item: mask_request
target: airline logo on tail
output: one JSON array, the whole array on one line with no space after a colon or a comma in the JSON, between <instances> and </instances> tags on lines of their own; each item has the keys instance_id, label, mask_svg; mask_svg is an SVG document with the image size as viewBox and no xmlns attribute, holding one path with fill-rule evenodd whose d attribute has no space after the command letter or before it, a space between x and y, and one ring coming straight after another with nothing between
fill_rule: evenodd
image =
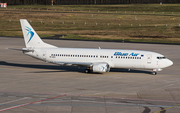
<instances>
[{"instance_id":1,"label":"airline logo on tail","mask_svg":"<svg viewBox=\"0 0 180 113\"><path fill-rule=\"evenodd\" d=\"M35 33L30 30L32 29L26 26L26 30L28 31L27 37L30 33L30 37L28 42L26 43L29 43L34 35L34 34Z\"/></svg>"}]
</instances>

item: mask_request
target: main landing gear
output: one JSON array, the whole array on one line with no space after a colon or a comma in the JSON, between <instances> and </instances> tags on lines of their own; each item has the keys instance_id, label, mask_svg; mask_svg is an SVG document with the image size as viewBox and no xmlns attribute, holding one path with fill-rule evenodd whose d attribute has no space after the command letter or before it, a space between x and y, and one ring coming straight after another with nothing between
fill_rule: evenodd
<instances>
[{"instance_id":1,"label":"main landing gear","mask_svg":"<svg viewBox=\"0 0 180 113\"><path fill-rule=\"evenodd\" d=\"M86 68L84 72L86 73L90 73L91 71L91 70L87 68L87 70Z\"/></svg>"}]
</instances>

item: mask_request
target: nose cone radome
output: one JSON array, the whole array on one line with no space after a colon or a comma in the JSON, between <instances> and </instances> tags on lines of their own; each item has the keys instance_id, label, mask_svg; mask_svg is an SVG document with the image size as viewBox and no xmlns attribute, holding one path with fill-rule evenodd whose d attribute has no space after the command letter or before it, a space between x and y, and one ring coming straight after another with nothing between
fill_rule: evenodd
<instances>
[{"instance_id":1,"label":"nose cone radome","mask_svg":"<svg viewBox=\"0 0 180 113\"><path fill-rule=\"evenodd\" d=\"M174 64L173 63L171 60L169 60L170 64L169 62L170 66Z\"/></svg>"},{"instance_id":2,"label":"nose cone radome","mask_svg":"<svg viewBox=\"0 0 180 113\"><path fill-rule=\"evenodd\" d=\"M167 67L171 66L172 64L173 66L173 62L172 61L168 59L166 63Z\"/></svg>"}]
</instances>

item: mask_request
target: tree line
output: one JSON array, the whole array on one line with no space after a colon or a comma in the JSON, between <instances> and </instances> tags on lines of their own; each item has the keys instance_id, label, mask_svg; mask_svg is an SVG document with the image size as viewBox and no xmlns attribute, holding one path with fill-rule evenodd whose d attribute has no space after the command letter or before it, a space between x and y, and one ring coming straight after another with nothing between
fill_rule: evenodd
<instances>
[{"instance_id":1,"label":"tree line","mask_svg":"<svg viewBox=\"0 0 180 113\"><path fill-rule=\"evenodd\" d=\"M161 3L159 2L166 3L180 3L180 0L53 0L53 4L56 5L71 5L86 4L90 4L88 5L95 4L134 4L141 3L139 4L155 3ZM9 5L31 5L35 4L46 5L51 5L52 0L0 0L0 3L7 3Z\"/></svg>"}]
</instances>

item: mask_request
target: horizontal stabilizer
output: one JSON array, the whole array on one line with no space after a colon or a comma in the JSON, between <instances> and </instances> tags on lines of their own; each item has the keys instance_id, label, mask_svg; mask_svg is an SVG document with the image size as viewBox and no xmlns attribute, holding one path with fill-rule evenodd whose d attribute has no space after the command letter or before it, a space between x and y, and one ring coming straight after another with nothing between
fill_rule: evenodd
<instances>
[{"instance_id":1,"label":"horizontal stabilizer","mask_svg":"<svg viewBox=\"0 0 180 113\"><path fill-rule=\"evenodd\" d=\"M13 48L5 48L7 49L19 51L28 52L34 52L34 50L26 48L19 49Z\"/></svg>"}]
</instances>

